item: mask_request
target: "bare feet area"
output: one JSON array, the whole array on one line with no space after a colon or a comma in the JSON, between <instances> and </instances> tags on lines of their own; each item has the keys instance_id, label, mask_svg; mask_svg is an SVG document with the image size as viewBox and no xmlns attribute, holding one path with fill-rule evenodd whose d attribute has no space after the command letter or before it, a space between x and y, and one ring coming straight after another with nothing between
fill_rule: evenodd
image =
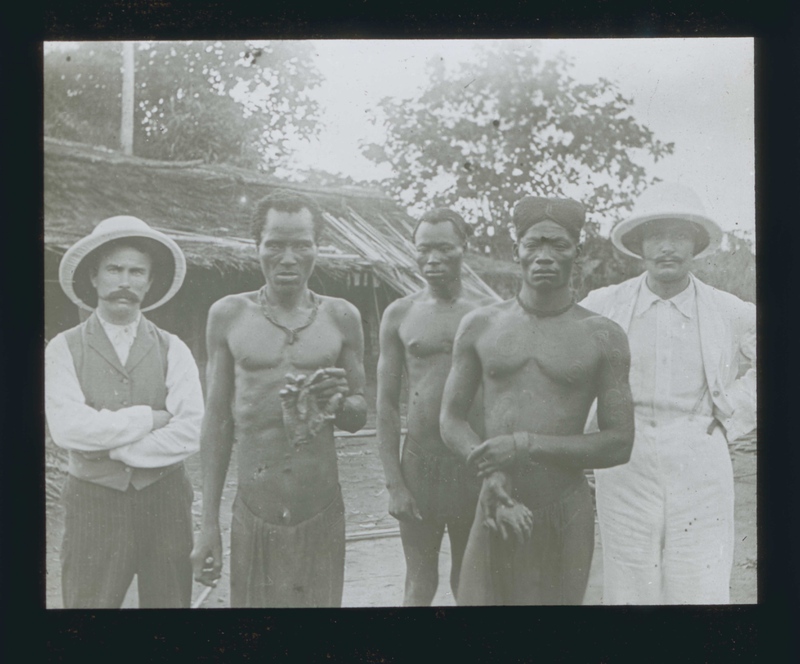
<instances>
[{"instance_id":1,"label":"bare feet area","mask_svg":"<svg viewBox=\"0 0 800 664\"><path fill-rule=\"evenodd\" d=\"M405 564L396 521L387 513L388 501L375 436L337 437L340 478L346 508L347 538L345 581L343 599L343 607L394 607L402 605ZM756 457L754 440L731 445L735 482L735 513L737 537L731 586L731 602L738 604L757 603L756 482ZM52 453L48 455L48 494L46 572L47 608L62 608L59 565L59 552L63 531L63 510L57 498L57 489L63 480L54 476L64 471ZM205 595L205 586L194 584L192 600L202 608L227 608L229 604L228 562L231 512L236 486L236 462L232 462L222 499L221 515L226 559L222 578L218 586ZM601 543L596 529L596 548L584 604L602 604L602 562ZM449 573L449 547L445 535L440 558L440 583L433 605L450 606L455 604L447 581ZM201 507L199 454L186 463L195 488L193 509L195 524L199 524ZM134 582L122 608L136 608L137 600Z\"/></svg>"}]
</instances>

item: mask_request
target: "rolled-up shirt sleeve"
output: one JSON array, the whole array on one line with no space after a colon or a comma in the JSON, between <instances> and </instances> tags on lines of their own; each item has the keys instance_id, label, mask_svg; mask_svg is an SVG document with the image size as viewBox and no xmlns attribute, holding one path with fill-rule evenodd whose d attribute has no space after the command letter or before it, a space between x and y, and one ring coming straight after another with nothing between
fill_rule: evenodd
<instances>
[{"instance_id":1,"label":"rolled-up shirt sleeve","mask_svg":"<svg viewBox=\"0 0 800 664\"><path fill-rule=\"evenodd\" d=\"M45 409L48 426L54 442L60 447L83 452L105 452L130 444L143 438L152 429L153 421L152 409L148 406L132 406L113 411L105 409L98 410L87 405L76 373L72 356L65 338L59 334L45 347Z\"/></svg>"},{"instance_id":2,"label":"rolled-up shirt sleeve","mask_svg":"<svg viewBox=\"0 0 800 664\"><path fill-rule=\"evenodd\" d=\"M199 450L200 429L204 411L203 397L198 368L188 347L176 335L171 335L167 361L168 366L166 380L166 409L172 416L168 424L161 428L151 431L135 442L115 448L109 453L109 457L123 462L132 467L150 468L161 467L182 461Z\"/></svg>"}]
</instances>

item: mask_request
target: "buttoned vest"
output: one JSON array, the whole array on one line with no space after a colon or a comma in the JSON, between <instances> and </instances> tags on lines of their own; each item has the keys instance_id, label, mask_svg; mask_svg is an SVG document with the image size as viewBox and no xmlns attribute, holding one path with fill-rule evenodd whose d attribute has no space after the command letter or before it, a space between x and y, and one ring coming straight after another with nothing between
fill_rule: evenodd
<instances>
[{"instance_id":1,"label":"buttoned vest","mask_svg":"<svg viewBox=\"0 0 800 664\"><path fill-rule=\"evenodd\" d=\"M87 405L97 410L115 411L132 405L146 405L155 410L164 410L166 406L166 380L169 339L168 335L142 316L125 367L121 363L97 316L94 312L84 323L66 332L65 336L72 355L76 372ZM68 472L77 478L121 491L127 490L130 485L137 489L142 489L181 467L182 462L161 468L132 468L121 462L110 458L107 452L85 452L70 450Z\"/></svg>"}]
</instances>

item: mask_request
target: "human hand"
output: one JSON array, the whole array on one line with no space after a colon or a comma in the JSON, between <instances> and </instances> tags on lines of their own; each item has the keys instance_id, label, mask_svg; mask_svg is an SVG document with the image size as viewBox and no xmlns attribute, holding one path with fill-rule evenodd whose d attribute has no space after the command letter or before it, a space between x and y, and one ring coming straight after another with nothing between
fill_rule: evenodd
<instances>
[{"instance_id":1,"label":"human hand","mask_svg":"<svg viewBox=\"0 0 800 664\"><path fill-rule=\"evenodd\" d=\"M421 520L422 516L419 510L415 500L407 488L404 486L390 490L389 514L400 521L408 521Z\"/></svg>"},{"instance_id":2,"label":"human hand","mask_svg":"<svg viewBox=\"0 0 800 664\"><path fill-rule=\"evenodd\" d=\"M532 514L526 506L516 501L512 506L502 505L498 506L493 519L487 525L500 535L504 541L514 538L518 544L523 544L530 536L532 530L533 520Z\"/></svg>"},{"instance_id":3,"label":"human hand","mask_svg":"<svg viewBox=\"0 0 800 664\"><path fill-rule=\"evenodd\" d=\"M516 502L509 493L509 483L508 478L503 472L495 472L484 480L480 498L483 506L483 510L491 519L500 505L512 506Z\"/></svg>"},{"instance_id":4,"label":"human hand","mask_svg":"<svg viewBox=\"0 0 800 664\"><path fill-rule=\"evenodd\" d=\"M167 425L173 416L166 410L152 410L153 421L153 425L151 430L156 430L161 428Z\"/></svg>"},{"instance_id":5,"label":"human hand","mask_svg":"<svg viewBox=\"0 0 800 664\"><path fill-rule=\"evenodd\" d=\"M221 575L222 567L222 542L219 527L204 527L200 533L190 556L195 580L207 586L215 587Z\"/></svg>"},{"instance_id":6,"label":"human hand","mask_svg":"<svg viewBox=\"0 0 800 664\"><path fill-rule=\"evenodd\" d=\"M328 367L316 371L307 379L306 383L310 392L315 395L321 408L324 408L335 395L340 394L344 397L348 396L350 391L345 369L336 367Z\"/></svg>"},{"instance_id":7,"label":"human hand","mask_svg":"<svg viewBox=\"0 0 800 664\"><path fill-rule=\"evenodd\" d=\"M475 470L480 478L484 478L497 471L506 469L514 465L516 458L516 444L512 435L502 435L487 440L472 450L467 459L467 464Z\"/></svg>"},{"instance_id":8,"label":"human hand","mask_svg":"<svg viewBox=\"0 0 800 664\"><path fill-rule=\"evenodd\" d=\"M311 376L286 374L287 384L280 392L284 424L293 443L300 444L307 443L322 430L327 423L335 419L344 402L346 386L343 369L333 368L316 370Z\"/></svg>"}]
</instances>

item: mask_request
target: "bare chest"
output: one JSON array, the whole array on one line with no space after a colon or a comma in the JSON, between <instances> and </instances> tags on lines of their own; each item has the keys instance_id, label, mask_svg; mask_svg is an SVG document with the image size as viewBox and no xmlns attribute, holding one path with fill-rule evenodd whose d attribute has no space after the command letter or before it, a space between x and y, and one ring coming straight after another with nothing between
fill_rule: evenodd
<instances>
[{"instance_id":1,"label":"bare chest","mask_svg":"<svg viewBox=\"0 0 800 664\"><path fill-rule=\"evenodd\" d=\"M444 355L449 358L452 352L453 343L461 318L469 309L461 307L450 309L421 305L416 305L409 312L399 329L399 335L409 359L430 359L438 355Z\"/></svg>"},{"instance_id":2,"label":"bare chest","mask_svg":"<svg viewBox=\"0 0 800 664\"><path fill-rule=\"evenodd\" d=\"M585 325L581 321L563 320L548 320L532 321L514 318L497 320L479 342L476 347L483 369L484 379L493 382L515 381L520 376L538 376L550 382L567 386L578 386L587 383L593 379L600 360L600 354Z\"/></svg>"},{"instance_id":3,"label":"bare chest","mask_svg":"<svg viewBox=\"0 0 800 664\"><path fill-rule=\"evenodd\" d=\"M228 337L229 348L237 367L245 371L260 371L273 369L290 370L312 370L322 367L335 365L342 350L343 338L340 331L328 315L321 311L311 325L293 334L276 326L265 318L257 309L245 314L231 331Z\"/></svg>"}]
</instances>

